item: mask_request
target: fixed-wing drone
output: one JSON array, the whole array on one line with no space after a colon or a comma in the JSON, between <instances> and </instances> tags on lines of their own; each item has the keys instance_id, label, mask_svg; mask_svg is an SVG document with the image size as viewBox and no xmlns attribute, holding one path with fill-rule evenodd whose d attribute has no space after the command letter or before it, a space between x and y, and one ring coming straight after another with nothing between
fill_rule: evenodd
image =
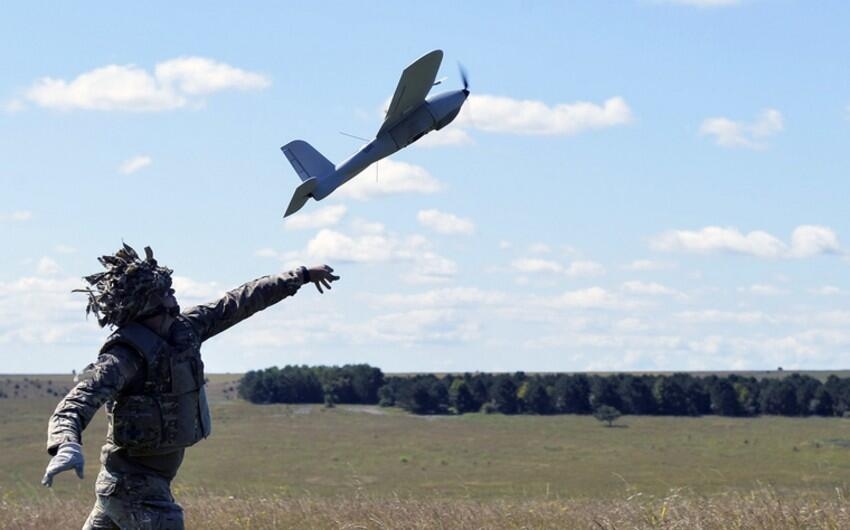
<instances>
[{"instance_id":1,"label":"fixed-wing drone","mask_svg":"<svg viewBox=\"0 0 850 530\"><path fill-rule=\"evenodd\" d=\"M295 191L284 216L288 216L301 209L310 197L318 201L328 196L336 189L374 163L409 145L430 131L441 129L455 119L469 94L467 76L461 68L464 89L445 92L427 97L432 87L441 82L435 79L444 54L441 50L434 50L421 57L404 69L383 122L374 139L345 161L336 166L304 140L293 140L280 148L290 162L302 181Z\"/></svg>"}]
</instances>

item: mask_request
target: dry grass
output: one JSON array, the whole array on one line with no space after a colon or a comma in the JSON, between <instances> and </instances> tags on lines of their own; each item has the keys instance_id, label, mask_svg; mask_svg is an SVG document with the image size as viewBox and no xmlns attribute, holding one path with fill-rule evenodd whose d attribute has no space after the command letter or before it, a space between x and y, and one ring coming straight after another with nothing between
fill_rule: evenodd
<instances>
[{"instance_id":1,"label":"dry grass","mask_svg":"<svg viewBox=\"0 0 850 530\"><path fill-rule=\"evenodd\" d=\"M281 529L285 528L370 529L431 529L435 528L480 529L577 528L621 529L757 529L772 530L795 529L833 529L850 528L850 507L843 491L837 489L833 495L815 494L786 497L767 487L747 493L731 493L709 496L675 492L663 497L651 498L638 494L619 500L488 500L426 500L395 497L382 499L363 496L356 493L346 497L327 498L317 497L220 497L197 493L183 497L188 528L221 529ZM41 529L79 527L89 510L89 503L81 499L62 499L54 498L0 501L0 523L4 529Z\"/></svg>"}]
</instances>

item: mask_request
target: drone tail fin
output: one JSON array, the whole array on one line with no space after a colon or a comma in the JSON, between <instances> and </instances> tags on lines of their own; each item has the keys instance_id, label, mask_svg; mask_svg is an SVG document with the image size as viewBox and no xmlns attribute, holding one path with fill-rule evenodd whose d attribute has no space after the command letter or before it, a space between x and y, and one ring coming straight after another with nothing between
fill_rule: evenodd
<instances>
[{"instance_id":1,"label":"drone tail fin","mask_svg":"<svg viewBox=\"0 0 850 530\"><path fill-rule=\"evenodd\" d=\"M318 183L318 178L312 176L300 184L296 189L292 197L284 216L284 218L300 210L311 196Z\"/></svg>"},{"instance_id":2,"label":"drone tail fin","mask_svg":"<svg viewBox=\"0 0 850 530\"><path fill-rule=\"evenodd\" d=\"M302 140L293 140L280 148L298 174L303 183L314 177L321 178L333 172L335 168L333 164L308 143Z\"/></svg>"}]
</instances>

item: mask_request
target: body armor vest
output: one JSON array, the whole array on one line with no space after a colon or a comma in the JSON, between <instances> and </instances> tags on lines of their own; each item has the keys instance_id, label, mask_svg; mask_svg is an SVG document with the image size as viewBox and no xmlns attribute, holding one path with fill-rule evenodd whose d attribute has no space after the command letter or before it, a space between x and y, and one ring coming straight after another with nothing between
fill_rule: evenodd
<instances>
[{"instance_id":1,"label":"body armor vest","mask_svg":"<svg viewBox=\"0 0 850 530\"><path fill-rule=\"evenodd\" d=\"M145 376L142 385L132 385L127 393L120 394L114 401L106 404L109 426L108 438L116 445L127 450L132 454L157 454L191 446L210 434L210 416L204 388L204 375L200 352L200 340L188 322L179 317L174 326L180 326L184 340L178 342L186 345L180 348L173 347L150 329L138 323L131 323L120 328L108 338L100 352L104 352L114 345L119 344L130 348L144 358Z\"/></svg>"}]
</instances>

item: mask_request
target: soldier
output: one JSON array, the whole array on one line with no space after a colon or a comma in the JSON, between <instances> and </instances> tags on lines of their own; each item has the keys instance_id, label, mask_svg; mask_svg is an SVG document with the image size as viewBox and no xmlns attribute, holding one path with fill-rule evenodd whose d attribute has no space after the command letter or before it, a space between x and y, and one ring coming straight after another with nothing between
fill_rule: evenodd
<instances>
[{"instance_id":1,"label":"soldier","mask_svg":"<svg viewBox=\"0 0 850 530\"><path fill-rule=\"evenodd\" d=\"M182 462L185 449L210 435L210 417L204 389L204 374L200 351L201 343L241 321L295 293L304 284L312 281L320 292L339 278L327 264L263 277L232 290L219 300L181 312L172 288L171 270L158 264L148 246L143 260L126 244L115 255L98 258L106 270L84 278L92 286L81 291L88 293L87 315L94 312L100 326L116 328L101 349L97 361L86 368L81 380L62 400L49 420L47 450L51 457L42 483L49 487L57 473L72 469L83 478L82 432L101 405L106 404L108 423L107 440L101 451L101 469L95 483L97 500L83 530L108 528L184 529L182 508L175 502L169 486Z\"/></svg>"}]
</instances>

